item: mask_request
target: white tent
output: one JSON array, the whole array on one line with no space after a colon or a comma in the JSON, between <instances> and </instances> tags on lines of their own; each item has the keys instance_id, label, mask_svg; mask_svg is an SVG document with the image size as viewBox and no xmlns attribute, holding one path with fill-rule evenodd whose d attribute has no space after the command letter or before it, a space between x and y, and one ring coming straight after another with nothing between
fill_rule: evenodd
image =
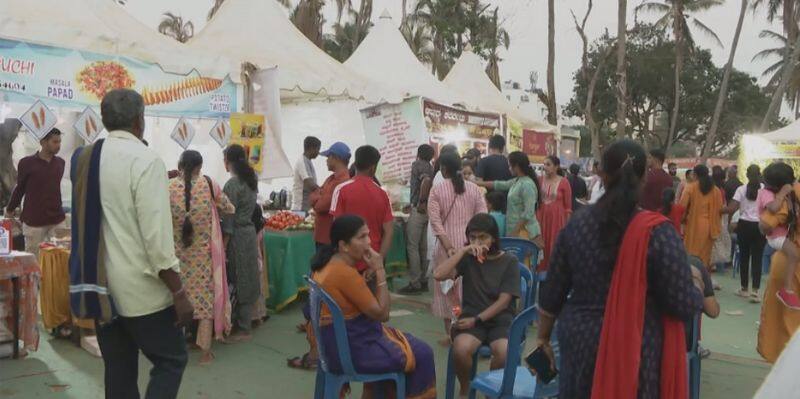
<instances>
[{"instance_id":1,"label":"white tent","mask_svg":"<svg viewBox=\"0 0 800 399\"><path fill-rule=\"evenodd\" d=\"M377 86L354 74L311 42L293 25L280 5L275 0L227 0L204 29L188 42L188 46L194 50L221 53L240 62L251 62L262 68L278 65L282 99L343 97L358 99L362 98L378 100L386 95Z\"/></svg>"},{"instance_id":2,"label":"white tent","mask_svg":"<svg viewBox=\"0 0 800 399\"><path fill-rule=\"evenodd\" d=\"M209 57L194 51L179 43L149 28L136 20L112 0L35 0L0 0L0 37L9 39L112 55L124 55L145 61L157 63L166 71L176 73L188 73L195 68L202 74L212 74L219 77L229 74L233 80L239 79L238 65L222 57ZM183 149L168 137L177 122L176 118L147 117L145 138L164 160L169 168L175 168ZM190 147L200 151L205 157L205 173L221 181L226 179L221 150L206 133L213 127L213 120L190 118L197 133ZM63 141L60 156L68 158L79 143L71 125L77 114L83 107L65 107L55 109L59 119L58 128L67 133ZM24 135L14 142L15 160L38 149L38 144ZM9 116L15 117L23 113L31 104L3 104ZM69 191L64 191L65 201L69 196ZM0 92L0 102L5 98Z\"/></svg>"},{"instance_id":3,"label":"white tent","mask_svg":"<svg viewBox=\"0 0 800 399\"><path fill-rule=\"evenodd\" d=\"M756 136L773 142L800 141L800 119L799 119L784 127L768 133L757 135Z\"/></svg>"},{"instance_id":4,"label":"white tent","mask_svg":"<svg viewBox=\"0 0 800 399\"><path fill-rule=\"evenodd\" d=\"M468 104L478 107L480 110L503 113L521 123L524 127L533 129L542 132L556 131L557 127L542 121L538 121L524 114L512 104L508 100L491 81L484 71L483 63L478 56L469 50L465 50L445 78L443 82L461 95Z\"/></svg>"},{"instance_id":5,"label":"white tent","mask_svg":"<svg viewBox=\"0 0 800 399\"><path fill-rule=\"evenodd\" d=\"M223 76L228 73L235 82L239 80L239 65L225 58L192 51L185 46L149 28L131 16L117 4L110 0L34 0L0 0L0 37L60 47L91 51L112 55L124 55L159 64L165 71L185 74L194 69L206 76Z\"/></svg>"},{"instance_id":6,"label":"white tent","mask_svg":"<svg viewBox=\"0 0 800 399\"><path fill-rule=\"evenodd\" d=\"M386 85L395 92L399 92L403 97L388 100L392 102L400 102L404 97L421 96L446 104L454 104L459 102L459 96L431 74L430 69L424 66L413 53L389 14L388 11L384 11L380 18L344 65L361 75Z\"/></svg>"}]
</instances>

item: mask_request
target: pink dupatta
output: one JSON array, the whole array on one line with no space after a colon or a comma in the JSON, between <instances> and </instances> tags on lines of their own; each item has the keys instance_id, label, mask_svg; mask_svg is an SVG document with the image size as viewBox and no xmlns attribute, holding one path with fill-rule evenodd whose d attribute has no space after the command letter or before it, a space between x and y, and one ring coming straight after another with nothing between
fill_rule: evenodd
<instances>
[{"instance_id":1,"label":"pink dupatta","mask_svg":"<svg viewBox=\"0 0 800 399\"><path fill-rule=\"evenodd\" d=\"M212 207L212 226L210 246L212 261L212 269L214 301L213 308L214 330L216 339L221 340L231 331L231 306L228 288L226 265L226 257L217 200L222 195L221 191L215 182L211 188L213 190L215 202Z\"/></svg>"}]
</instances>

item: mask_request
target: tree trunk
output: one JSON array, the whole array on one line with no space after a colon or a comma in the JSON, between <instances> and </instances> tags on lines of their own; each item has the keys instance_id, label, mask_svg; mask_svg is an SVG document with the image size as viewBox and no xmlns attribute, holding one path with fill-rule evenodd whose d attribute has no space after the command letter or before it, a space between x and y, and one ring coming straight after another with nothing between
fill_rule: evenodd
<instances>
[{"instance_id":1,"label":"tree trunk","mask_svg":"<svg viewBox=\"0 0 800 399\"><path fill-rule=\"evenodd\" d=\"M557 125L558 119L555 92L554 65L555 59L555 6L554 4L555 0L548 0L548 62L547 66L548 108L548 122L552 125Z\"/></svg>"},{"instance_id":2,"label":"tree trunk","mask_svg":"<svg viewBox=\"0 0 800 399\"><path fill-rule=\"evenodd\" d=\"M627 86L626 81L627 77L626 68L626 24L627 0L618 0L618 24L617 47L617 73L618 77L617 98L617 137L620 138L626 137L627 95Z\"/></svg>"},{"instance_id":3,"label":"tree trunk","mask_svg":"<svg viewBox=\"0 0 800 399\"><path fill-rule=\"evenodd\" d=\"M719 122L726 98L730 77L732 71L735 54L737 49L744 18L747 10L748 0L742 0L740 12L727 64L726 64L719 94L712 119L711 125L707 135L705 144L701 159L701 163L705 163L710 156L715 143Z\"/></svg>"},{"instance_id":4,"label":"tree trunk","mask_svg":"<svg viewBox=\"0 0 800 399\"><path fill-rule=\"evenodd\" d=\"M673 7L673 29L675 37L675 53L674 102L667 139L665 152L668 153L671 146L677 130L677 126L680 108L680 90L681 86L680 81L683 63L683 45L684 41L683 28L683 0L675 0Z\"/></svg>"},{"instance_id":5,"label":"tree trunk","mask_svg":"<svg viewBox=\"0 0 800 399\"><path fill-rule=\"evenodd\" d=\"M800 34L791 47L787 47L780 82L774 93L766 114L760 126L760 132L766 132L769 126L769 124L779 111L780 105L792 74L795 68L795 64L800 56Z\"/></svg>"},{"instance_id":6,"label":"tree trunk","mask_svg":"<svg viewBox=\"0 0 800 399\"><path fill-rule=\"evenodd\" d=\"M587 87L587 97L584 109L585 123L589 131L592 142L592 154L595 159L599 160L601 156L599 129L593 115L593 97L599 77L605 65L607 60L614 48L611 44L602 56L595 71L592 75ZM586 72L588 75L588 68Z\"/></svg>"}]
</instances>

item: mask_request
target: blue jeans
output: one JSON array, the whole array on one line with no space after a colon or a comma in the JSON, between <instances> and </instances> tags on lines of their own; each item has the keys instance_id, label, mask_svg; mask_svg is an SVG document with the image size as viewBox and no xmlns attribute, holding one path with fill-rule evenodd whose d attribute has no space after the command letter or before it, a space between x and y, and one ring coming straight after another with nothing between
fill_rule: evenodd
<instances>
[{"instance_id":1,"label":"blue jeans","mask_svg":"<svg viewBox=\"0 0 800 399\"><path fill-rule=\"evenodd\" d=\"M762 263L762 270L765 275L769 275L770 269L771 259L776 250L772 248L769 244L766 244L763 252Z\"/></svg>"}]
</instances>

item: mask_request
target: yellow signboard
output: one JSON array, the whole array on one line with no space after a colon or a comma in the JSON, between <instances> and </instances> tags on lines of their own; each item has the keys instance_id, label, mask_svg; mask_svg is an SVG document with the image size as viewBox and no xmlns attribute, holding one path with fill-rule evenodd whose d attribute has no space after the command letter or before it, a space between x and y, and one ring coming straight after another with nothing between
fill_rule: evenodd
<instances>
[{"instance_id":1,"label":"yellow signboard","mask_svg":"<svg viewBox=\"0 0 800 399\"><path fill-rule=\"evenodd\" d=\"M257 171L261 171L263 158L263 149L265 134L265 116L260 114L232 113L230 118L231 134L230 144L240 144L244 149L250 165Z\"/></svg>"}]
</instances>

